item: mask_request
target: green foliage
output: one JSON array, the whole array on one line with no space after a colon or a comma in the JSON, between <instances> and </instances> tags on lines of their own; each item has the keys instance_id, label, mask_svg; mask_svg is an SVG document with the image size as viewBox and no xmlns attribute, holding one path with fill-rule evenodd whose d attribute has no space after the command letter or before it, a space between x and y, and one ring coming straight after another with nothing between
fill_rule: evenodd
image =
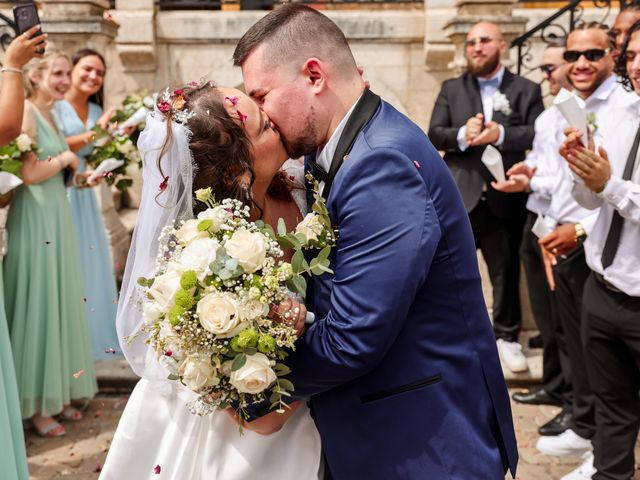
<instances>
[{"instance_id":1,"label":"green foliage","mask_svg":"<svg viewBox=\"0 0 640 480\"><path fill-rule=\"evenodd\" d=\"M182 317L186 311L185 308L179 305L175 305L169 310L168 315L171 325L175 326L179 325L182 321L180 317Z\"/></svg>"},{"instance_id":2,"label":"green foliage","mask_svg":"<svg viewBox=\"0 0 640 480\"><path fill-rule=\"evenodd\" d=\"M260 334L258 342L258 351L266 354L272 352L276 347L276 342L274 338L267 334Z\"/></svg>"},{"instance_id":3,"label":"green foliage","mask_svg":"<svg viewBox=\"0 0 640 480\"><path fill-rule=\"evenodd\" d=\"M244 349L249 348L255 348L258 344L259 337L259 333L256 329L252 328L248 328L240 332L237 336L238 340L237 344L240 348Z\"/></svg>"},{"instance_id":4,"label":"green foliage","mask_svg":"<svg viewBox=\"0 0 640 480\"><path fill-rule=\"evenodd\" d=\"M175 299L176 305L182 307L186 310L191 308L194 303L194 299L193 295L184 289L181 289L177 291Z\"/></svg>"}]
</instances>

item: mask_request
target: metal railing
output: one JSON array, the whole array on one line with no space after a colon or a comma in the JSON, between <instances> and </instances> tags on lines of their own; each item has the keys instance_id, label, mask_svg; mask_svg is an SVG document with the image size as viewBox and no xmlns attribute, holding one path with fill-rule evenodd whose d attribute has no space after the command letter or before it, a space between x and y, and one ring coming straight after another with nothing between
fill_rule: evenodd
<instances>
[{"instance_id":1,"label":"metal railing","mask_svg":"<svg viewBox=\"0 0 640 480\"><path fill-rule=\"evenodd\" d=\"M512 41L511 48L517 48L517 71L518 75L524 75L536 69L539 65L532 65L533 55L531 51L533 39L538 39L544 43L549 44L568 35L582 19L585 8L589 7L605 11L599 20L602 24L606 22L613 6L614 0L572 0L565 6L549 17L544 20L522 35ZM620 9L624 8L628 3L624 0L619 0Z\"/></svg>"}]
</instances>

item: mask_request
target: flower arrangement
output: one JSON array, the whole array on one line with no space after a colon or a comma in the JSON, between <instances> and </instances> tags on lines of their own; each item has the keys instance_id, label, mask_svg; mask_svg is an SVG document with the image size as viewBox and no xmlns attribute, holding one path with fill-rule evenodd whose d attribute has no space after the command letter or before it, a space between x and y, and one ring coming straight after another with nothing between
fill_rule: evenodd
<instances>
[{"instance_id":1,"label":"flower arrangement","mask_svg":"<svg viewBox=\"0 0 640 480\"><path fill-rule=\"evenodd\" d=\"M335 241L323 199L318 195L312 211L294 232L287 233L283 220L278 221L278 234L262 221L249 222L249 208L237 200L227 199L216 203L209 188L196 192L196 198L208 206L196 218L165 227L161 236L155 274L152 278L141 278L137 281L145 293L141 307L149 343L168 372L168 378L181 383L199 395L199 399L188 405L192 413L204 415L216 409L236 405L239 416L245 416L245 409L249 404L269 399L272 409L282 412L285 407L284 397L290 396L295 386L285 377L290 371L284 362L290 349L295 349L296 331L292 327L274 320L269 314L271 308L281 302L291 290L304 296L307 284L303 274L320 275L329 271L329 254ZM283 261L283 248L293 248L295 252L290 263ZM303 250L319 252L310 262L303 257Z\"/></svg>"},{"instance_id":2,"label":"flower arrangement","mask_svg":"<svg viewBox=\"0 0 640 480\"><path fill-rule=\"evenodd\" d=\"M496 91L492 98L493 102L493 110L502 113L507 116L511 114L512 110L508 99L505 94L499 91Z\"/></svg>"},{"instance_id":3,"label":"flower arrangement","mask_svg":"<svg viewBox=\"0 0 640 480\"><path fill-rule=\"evenodd\" d=\"M127 135L112 135L97 125L94 128L96 135L93 150L87 159L88 163L95 169L98 174L103 176L109 185L115 185L119 190L123 191L127 188L132 185L132 180L126 177L126 171L128 166L134 163L141 164L141 158L137 149L132 139Z\"/></svg>"},{"instance_id":4,"label":"flower arrangement","mask_svg":"<svg viewBox=\"0 0 640 480\"><path fill-rule=\"evenodd\" d=\"M597 132L598 128L598 126L596 122L596 117L595 112L587 112L586 118L587 122L587 126L589 135L592 136Z\"/></svg>"},{"instance_id":5,"label":"flower arrangement","mask_svg":"<svg viewBox=\"0 0 640 480\"><path fill-rule=\"evenodd\" d=\"M0 208L7 206L11 200L12 196L12 190L22 184L21 175L22 162L21 157L25 154L31 152L37 152L37 147L35 143L28 135L23 133L14 140L6 145L0 148Z\"/></svg>"}]
</instances>

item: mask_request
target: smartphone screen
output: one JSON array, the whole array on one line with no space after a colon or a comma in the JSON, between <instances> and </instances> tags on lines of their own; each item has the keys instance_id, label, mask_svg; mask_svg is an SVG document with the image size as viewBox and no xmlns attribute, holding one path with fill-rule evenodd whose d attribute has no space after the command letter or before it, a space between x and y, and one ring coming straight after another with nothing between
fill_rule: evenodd
<instances>
[{"instance_id":1,"label":"smartphone screen","mask_svg":"<svg viewBox=\"0 0 640 480\"><path fill-rule=\"evenodd\" d=\"M18 30L18 34L21 34L28 30L32 27L40 24L40 20L37 11L36 5L32 3L30 4L20 5L13 8L14 19ZM42 31L40 30L35 36L41 35Z\"/></svg>"}]
</instances>

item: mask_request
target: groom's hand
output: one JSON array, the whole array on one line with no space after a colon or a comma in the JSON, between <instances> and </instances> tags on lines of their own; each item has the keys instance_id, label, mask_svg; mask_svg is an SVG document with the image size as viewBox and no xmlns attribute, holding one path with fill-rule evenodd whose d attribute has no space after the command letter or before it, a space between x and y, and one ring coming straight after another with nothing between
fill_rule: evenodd
<instances>
[{"instance_id":1,"label":"groom's hand","mask_svg":"<svg viewBox=\"0 0 640 480\"><path fill-rule=\"evenodd\" d=\"M297 331L298 337L304 331L307 312L306 307L302 304L291 298L286 298L278 305L271 310L271 315L273 319L279 323L285 324L293 328Z\"/></svg>"}]
</instances>

